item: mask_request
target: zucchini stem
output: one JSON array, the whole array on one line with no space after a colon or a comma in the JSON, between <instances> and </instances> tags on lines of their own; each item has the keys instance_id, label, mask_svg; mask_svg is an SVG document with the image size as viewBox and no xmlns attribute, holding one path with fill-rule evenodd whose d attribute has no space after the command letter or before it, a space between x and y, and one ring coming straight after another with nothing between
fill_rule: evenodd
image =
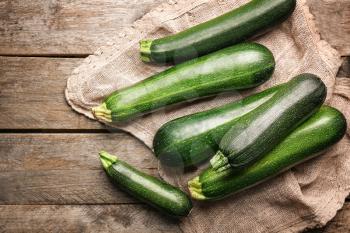
<instances>
[{"instance_id":1,"label":"zucchini stem","mask_svg":"<svg viewBox=\"0 0 350 233\"><path fill-rule=\"evenodd\" d=\"M93 107L91 110L93 114L96 119L108 122L112 122L111 110L108 109L106 103L102 103L102 104L96 107Z\"/></svg>"},{"instance_id":2,"label":"zucchini stem","mask_svg":"<svg viewBox=\"0 0 350 233\"><path fill-rule=\"evenodd\" d=\"M213 169L218 172L221 172L230 168L232 166L229 163L228 158L220 151L218 151L210 161L210 163Z\"/></svg>"},{"instance_id":3,"label":"zucchini stem","mask_svg":"<svg viewBox=\"0 0 350 233\"><path fill-rule=\"evenodd\" d=\"M151 47L153 40L141 40L140 43L140 55L141 59L143 62L147 62L147 63L151 62Z\"/></svg>"},{"instance_id":4,"label":"zucchini stem","mask_svg":"<svg viewBox=\"0 0 350 233\"><path fill-rule=\"evenodd\" d=\"M202 186L199 180L199 176L198 176L193 179L189 181L188 182L188 186L190 193L190 194L193 199L200 200L204 200L207 198L203 195L202 190Z\"/></svg>"},{"instance_id":5,"label":"zucchini stem","mask_svg":"<svg viewBox=\"0 0 350 233\"><path fill-rule=\"evenodd\" d=\"M99 153L101 162L105 170L107 170L110 166L116 162L117 162L118 158L115 156L110 154L105 151L100 151Z\"/></svg>"}]
</instances>

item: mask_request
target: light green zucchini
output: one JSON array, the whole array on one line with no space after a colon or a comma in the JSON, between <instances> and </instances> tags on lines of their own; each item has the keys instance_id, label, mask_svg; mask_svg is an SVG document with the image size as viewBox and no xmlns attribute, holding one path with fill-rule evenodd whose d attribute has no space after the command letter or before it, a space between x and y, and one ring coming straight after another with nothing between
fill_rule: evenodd
<instances>
[{"instance_id":1,"label":"light green zucchini","mask_svg":"<svg viewBox=\"0 0 350 233\"><path fill-rule=\"evenodd\" d=\"M96 118L103 121L119 123L124 122L166 106L186 101L189 101L226 92L250 88L258 86L270 78L274 70L275 64L274 58L272 54L267 48L262 45L251 43L245 43L236 45L173 67L128 87L116 91L107 97L100 106L92 108L92 112Z\"/></svg>"}]
</instances>

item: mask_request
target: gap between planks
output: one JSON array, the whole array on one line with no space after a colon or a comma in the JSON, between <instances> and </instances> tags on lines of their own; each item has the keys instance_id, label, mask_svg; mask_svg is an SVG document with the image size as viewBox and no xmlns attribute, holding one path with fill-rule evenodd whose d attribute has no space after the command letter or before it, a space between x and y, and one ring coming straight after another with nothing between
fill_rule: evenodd
<instances>
[{"instance_id":1,"label":"gap between planks","mask_svg":"<svg viewBox=\"0 0 350 233\"><path fill-rule=\"evenodd\" d=\"M0 54L0 56L5 57L17 57L21 58L22 57L39 58L85 58L93 54Z\"/></svg>"},{"instance_id":2,"label":"gap between planks","mask_svg":"<svg viewBox=\"0 0 350 233\"><path fill-rule=\"evenodd\" d=\"M68 134L66 133L75 134L98 134L111 133L111 130L103 129L48 129L35 129L37 128L32 129L28 128L30 129L0 129L0 134L5 134L3 133L10 134L30 134L34 133L47 134ZM118 129L114 129L112 133L128 133L126 132Z\"/></svg>"}]
</instances>

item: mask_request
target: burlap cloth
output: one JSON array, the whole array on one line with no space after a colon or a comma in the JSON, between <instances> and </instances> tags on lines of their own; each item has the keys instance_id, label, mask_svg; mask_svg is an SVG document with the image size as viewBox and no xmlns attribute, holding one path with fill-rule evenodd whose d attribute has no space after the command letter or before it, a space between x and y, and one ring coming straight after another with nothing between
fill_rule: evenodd
<instances>
[{"instance_id":1,"label":"burlap cloth","mask_svg":"<svg viewBox=\"0 0 350 233\"><path fill-rule=\"evenodd\" d=\"M296 167L267 182L218 202L204 203L196 203L190 216L180 223L184 232L297 232L304 229L325 225L342 206L350 190L350 141L348 128L347 136L338 144L319 157ZM76 68L67 82L66 97L73 109L91 118L90 108L100 103L104 97L116 89L132 84L166 68L159 66L153 66L142 63L139 58L138 43L141 38L156 38L179 31L222 14L249 1L245 0L179 0L162 4L116 36L113 43L101 48L93 55L88 57L80 66ZM327 103L338 108L350 119L350 79L335 77L340 64L340 56L326 42L321 40L314 26L313 19L304 1L298 1L297 8L290 19L270 32L253 40L267 46L274 54L277 64L276 70L271 80L256 89L239 93L233 93L168 108L146 116L125 125L114 126L129 132L141 140L151 149L154 134L161 125L172 119L191 113L215 107L285 81L302 72L310 72L319 75L328 87ZM167 175L160 165L159 170L162 177L172 183L185 187L188 178L198 174L199 170L185 173L181 170ZM144 159L140 153L140 159Z\"/></svg>"}]
</instances>

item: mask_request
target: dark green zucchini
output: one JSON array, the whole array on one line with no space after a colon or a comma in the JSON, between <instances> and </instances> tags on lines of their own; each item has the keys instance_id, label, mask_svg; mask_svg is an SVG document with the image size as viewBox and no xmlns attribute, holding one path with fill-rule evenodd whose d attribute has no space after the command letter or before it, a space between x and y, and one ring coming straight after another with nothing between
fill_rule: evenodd
<instances>
[{"instance_id":1,"label":"dark green zucchini","mask_svg":"<svg viewBox=\"0 0 350 233\"><path fill-rule=\"evenodd\" d=\"M133 85L116 91L106 98L104 102L99 106L92 109L95 117L101 120L109 122L120 122L129 120L168 105L213 95L223 92L249 88L257 86L269 79L274 71L275 63L273 55L267 48L262 45L251 43L243 43L219 51L187 62L173 67Z\"/></svg>"},{"instance_id":2,"label":"dark green zucchini","mask_svg":"<svg viewBox=\"0 0 350 233\"><path fill-rule=\"evenodd\" d=\"M207 54L240 42L254 35L259 34L267 29L272 27L284 21L291 15L295 8L296 4L296 0L254 0L249 3L211 20L188 29L179 33L162 38L153 40L141 40L140 47L141 59L146 62L163 63L177 63Z\"/></svg>"},{"instance_id":3,"label":"dark green zucchini","mask_svg":"<svg viewBox=\"0 0 350 233\"><path fill-rule=\"evenodd\" d=\"M251 166L237 173L235 170L229 169L222 172L218 172L211 168L208 169L190 181L188 184L192 198L199 200L214 200L223 198L235 193L243 190L260 183L302 162L312 158L318 155L323 151L339 141L344 135L346 131L346 120L342 113L332 107L322 106L316 113L296 129L275 148L260 160Z\"/></svg>"},{"instance_id":4,"label":"dark green zucchini","mask_svg":"<svg viewBox=\"0 0 350 233\"><path fill-rule=\"evenodd\" d=\"M184 217L188 215L192 208L192 203L186 194L179 189L171 185L152 176L145 174L126 163L120 160L115 156L111 155L104 151L100 151L100 158L106 172L114 183L120 188L140 200L152 206L162 212L170 216L177 217Z\"/></svg>"},{"instance_id":5,"label":"dark green zucchini","mask_svg":"<svg viewBox=\"0 0 350 233\"><path fill-rule=\"evenodd\" d=\"M153 141L153 146L155 154L160 161L167 166L188 167L201 163L214 155L219 148L219 143L224 135L238 119L267 101L284 85L279 85L256 94L247 97L241 100L230 103L220 107L178 118L163 125L157 132Z\"/></svg>"},{"instance_id":6,"label":"dark green zucchini","mask_svg":"<svg viewBox=\"0 0 350 233\"><path fill-rule=\"evenodd\" d=\"M326 97L327 92L325 84L316 75L310 74L302 74L297 76L287 83L269 100L244 116L236 121L229 130L223 137L219 145L220 150L216 154L210 161L212 167L216 170L221 171L229 168L238 170L243 169L260 159L264 155L269 152L295 129L300 124L316 112L323 103Z\"/></svg>"}]
</instances>

